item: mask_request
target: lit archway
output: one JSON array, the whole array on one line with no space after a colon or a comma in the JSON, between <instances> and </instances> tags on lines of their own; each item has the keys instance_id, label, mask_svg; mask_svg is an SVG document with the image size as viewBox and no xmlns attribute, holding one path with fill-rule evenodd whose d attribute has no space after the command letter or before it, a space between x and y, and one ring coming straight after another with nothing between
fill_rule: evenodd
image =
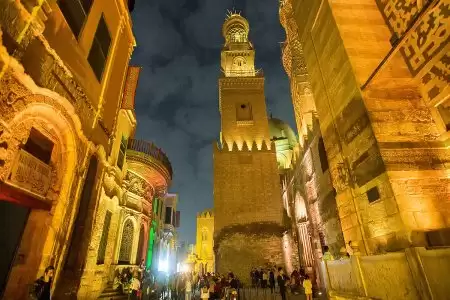
<instances>
[{"instance_id":1,"label":"lit archway","mask_svg":"<svg viewBox=\"0 0 450 300\"><path fill-rule=\"evenodd\" d=\"M15 145L11 142L11 149L17 156L19 143L27 140L33 129L50 140L54 145L51 155L49 165L52 169L52 175L50 179L50 189L45 197L51 204L51 214L42 210L31 210L23 232L20 244L17 252L27 258L27 269L16 264L12 267L5 293L5 298L12 294L16 297L21 297L17 293L21 285L19 281L32 281L34 277L50 263L56 266L55 280L59 277L63 255L66 245L65 241L70 231L72 217L78 201L74 201L76 184L71 184L75 178L75 169L76 165L83 162L84 157L78 157L76 145L80 145L84 140L81 133L79 120L67 115L65 112L59 110L65 107L60 105L58 100L36 95L29 95L46 101L29 103L23 110L15 114L8 124L8 131L14 134ZM40 239L36 240L37 235Z\"/></svg>"}]
</instances>

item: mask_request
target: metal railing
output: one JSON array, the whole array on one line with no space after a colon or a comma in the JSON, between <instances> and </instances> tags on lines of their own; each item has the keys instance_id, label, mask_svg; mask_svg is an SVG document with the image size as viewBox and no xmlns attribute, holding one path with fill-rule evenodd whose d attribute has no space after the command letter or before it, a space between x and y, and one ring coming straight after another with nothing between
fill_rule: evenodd
<instances>
[{"instance_id":1,"label":"metal railing","mask_svg":"<svg viewBox=\"0 0 450 300\"><path fill-rule=\"evenodd\" d=\"M130 139L128 142L128 150L131 150L143 153L150 156L155 159L159 161L168 171L171 178L172 178L173 172L171 164L166 154L159 148L153 143L142 140Z\"/></svg>"}]
</instances>

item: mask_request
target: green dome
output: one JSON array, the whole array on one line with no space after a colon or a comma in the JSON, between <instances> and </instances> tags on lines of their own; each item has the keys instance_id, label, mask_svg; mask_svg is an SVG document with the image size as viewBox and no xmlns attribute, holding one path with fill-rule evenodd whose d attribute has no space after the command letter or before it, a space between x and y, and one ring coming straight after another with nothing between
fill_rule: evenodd
<instances>
[{"instance_id":1,"label":"green dome","mask_svg":"<svg viewBox=\"0 0 450 300\"><path fill-rule=\"evenodd\" d=\"M278 141L285 140L288 144L289 146L293 148L298 142L297 136L290 126L281 120L276 118L270 118L269 121L269 131L271 140L275 142Z\"/></svg>"}]
</instances>

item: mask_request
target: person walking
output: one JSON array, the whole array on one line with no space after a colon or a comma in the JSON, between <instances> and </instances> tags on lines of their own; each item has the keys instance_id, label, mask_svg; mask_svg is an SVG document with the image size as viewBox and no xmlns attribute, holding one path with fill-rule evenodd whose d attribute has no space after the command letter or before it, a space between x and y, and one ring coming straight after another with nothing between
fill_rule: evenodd
<instances>
[{"instance_id":1,"label":"person walking","mask_svg":"<svg viewBox=\"0 0 450 300\"><path fill-rule=\"evenodd\" d=\"M42 276L34 282L32 290L30 295L32 299L41 300L50 300L51 298L51 291L54 273L55 268L53 266L48 266L45 270L43 276Z\"/></svg>"},{"instance_id":2,"label":"person walking","mask_svg":"<svg viewBox=\"0 0 450 300\"><path fill-rule=\"evenodd\" d=\"M334 259L334 258L330 251L329 252L329 247L325 245L323 248L323 253L324 251L322 259L324 261L333 261Z\"/></svg>"},{"instance_id":3,"label":"person walking","mask_svg":"<svg viewBox=\"0 0 450 300\"><path fill-rule=\"evenodd\" d=\"M312 283L308 275L305 275L305 278L303 282L303 287L305 292L306 298L306 300L312 300Z\"/></svg>"},{"instance_id":4,"label":"person walking","mask_svg":"<svg viewBox=\"0 0 450 300\"><path fill-rule=\"evenodd\" d=\"M262 287L263 289L267 288L267 284L269 276L266 269L265 271L264 269L262 276Z\"/></svg>"},{"instance_id":5,"label":"person walking","mask_svg":"<svg viewBox=\"0 0 450 300\"><path fill-rule=\"evenodd\" d=\"M275 277L273 269L271 269L269 273L269 286L272 294L273 294L275 287Z\"/></svg>"},{"instance_id":6,"label":"person walking","mask_svg":"<svg viewBox=\"0 0 450 300\"><path fill-rule=\"evenodd\" d=\"M208 299L210 298L209 289L206 285L204 286L200 289L200 298L203 299Z\"/></svg>"},{"instance_id":7,"label":"person walking","mask_svg":"<svg viewBox=\"0 0 450 300\"><path fill-rule=\"evenodd\" d=\"M138 273L136 272L132 277L130 286L131 292L130 299L134 300L138 300L139 299L140 291L141 284L139 279L138 278Z\"/></svg>"},{"instance_id":8,"label":"person walking","mask_svg":"<svg viewBox=\"0 0 450 300\"><path fill-rule=\"evenodd\" d=\"M191 300L192 296L192 283L191 279L189 275L186 275L185 284L185 300Z\"/></svg>"},{"instance_id":9,"label":"person walking","mask_svg":"<svg viewBox=\"0 0 450 300\"><path fill-rule=\"evenodd\" d=\"M282 300L286 300L286 279L287 279L282 268L280 267L279 266L278 271L277 282L279 287L280 293Z\"/></svg>"}]
</instances>

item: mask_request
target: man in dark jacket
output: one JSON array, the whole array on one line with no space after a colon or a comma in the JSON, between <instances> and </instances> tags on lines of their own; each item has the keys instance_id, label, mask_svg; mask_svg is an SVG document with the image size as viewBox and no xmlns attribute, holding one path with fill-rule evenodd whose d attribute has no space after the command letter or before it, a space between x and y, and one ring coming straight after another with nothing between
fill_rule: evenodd
<instances>
[{"instance_id":1,"label":"man in dark jacket","mask_svg":"<svg viewBox=\"0 0 450 300\"><path fill-rule=\"evenodd\" d=\"M44 274L43 276L36 280L33 286L32 297L33 299L42 300L50 300L51 298L51 291L52 283L54 272L54 266L50 266L45 269Z\"/></svg>"},{"instance_id":2,"label":"man in dark jacket","mask_svg":"<svg viewBox=\"0 0 450 300\"><path fill-rule=\"evenodd\" d=\"M286 280L288 279L284 274L283 270L280 266L278 269L278 271L277 282L279 287L280 293L282 300L286 300Z\"/></svg>"},{"instance_id":3,"label":"man in dark jacket","mask_svg":"<svg viewBox=\"0 0 450 300\"><path fill-rule=\"evenodd\" d=\"M271 290L272 295L273 294L275 287L275 278L274 271L272 268L269 273L269 286Z\"/></svg>"}]
</instances>

